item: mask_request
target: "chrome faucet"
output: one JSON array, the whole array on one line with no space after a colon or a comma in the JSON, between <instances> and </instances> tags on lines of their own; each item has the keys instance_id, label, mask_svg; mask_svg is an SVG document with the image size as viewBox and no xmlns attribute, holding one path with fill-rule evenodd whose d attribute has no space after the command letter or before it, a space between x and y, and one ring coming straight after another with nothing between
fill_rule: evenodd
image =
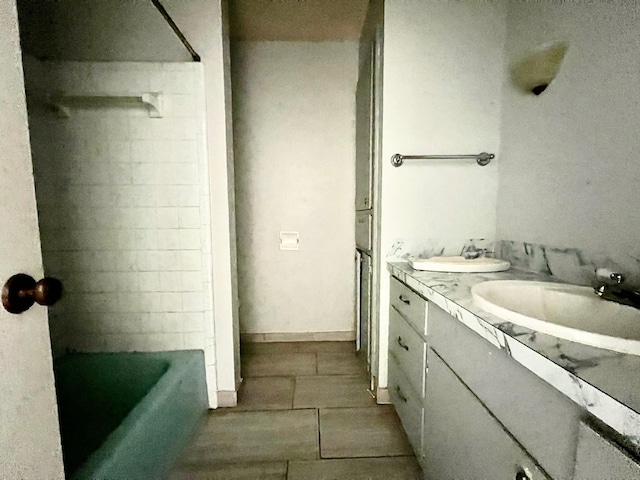
<instances>
[{"instance_id":1,"label":"chrome faucet","mask_svg":"<svg viewBox=\"0 0 640 480\"><path fill-rule=\"evenodd\" d=\"M600 278L606 278L616 283L611 284L609 283L604 283L595 288L595 293L604 300L612 301L617 303L634 307L640 309L640 291L636 291L622 287L625 280L624 274L614 272L604 269L600 269L596 271L596 276Z\"/></svg>"},{"instance_id":2,"label":"chrome faucet","mask_svg":"<svg viewBox=\"0 0 640 480\"><path fill-rule=\"evenodd\" d=\"M461 256L468 260L474 259L486 256L491 256L494 252L490 250L483 248L477 248L473 242L469 245L465 245L461 252Z\"/></svg>"},{"instance_id":3,"label":"chrome faucet","mask_svg":"<svg viewBox=\"0 0 640 480\"><path fill-rule=\"evenodd\" d=\"M461 254L461 256L468 260L473 259L475 259L481 257L484 253L482 249L478 249L473 243L471 245L465 246L463 248Z\"/></svg>"}]
</instances>

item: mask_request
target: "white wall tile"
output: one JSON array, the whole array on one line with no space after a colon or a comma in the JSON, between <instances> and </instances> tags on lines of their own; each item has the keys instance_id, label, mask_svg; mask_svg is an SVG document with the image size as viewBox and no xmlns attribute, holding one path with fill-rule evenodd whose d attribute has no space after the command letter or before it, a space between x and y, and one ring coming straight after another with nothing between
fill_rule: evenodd
<instances>
[{"instance_id":1,"label":"white wall tile","mask_svg":"<svg viewBox=\"0 0 640 480\"><path fill-rule=\"evenodd\" d=\"M70 118L62 120L42 113L31 119L32 144L45 268L48 274L63 278L67 289L64 299L51 313L64 317L52 331L57 351L69 347L87 351L139 350L143 351L204 348L205 328L209 331L209 344L213 346L212 313L202 311L211 306L210 270L206 268L210 252L205 251L209 220L208 171L203 154L202 117L203 90L195 91L194 74L202 72L189 64L173 65L165 70L163 64L62 62L46 64L60 75L58 80L84 92L108 91L131 92L154 87L165 92L165 118L149 118L144 108L132 110L124 108L74 109ZM207 363L214 364L212 346L208 352Z\"/></svg>"},{"instance_id":2,"label":"white wall tile","mask_svg":"<svg viewBox=\"0 0 640 480\"><path fill-rule=\"evenodd\" d=\"M204 350L204 340L201 333L197 332L183 333L184 343L184 349L195 349Z\"/></svg>"},{"instance_id":3,"label":"white wall tile","mask_svg":"<svg viewBox=\"0 0 640 480\"><path fill-rule=\"evenodd\" d=\"M176 229L179 227L178 210L177 208L169 207L162 208L156 208L157 227L161 229Z\"/></svg>"},{"instance_id":4,"label":"white wall tile","mask_svg":"<svg viewBox=\"0 0 640 480\"><path fill-rule=\"evenodd\" d=\"M183 320L183 332L198 332L202 333L204 330L204 323L203 314L198 312L199 313L185 313L179 314Z\"/></svg>"},{"instance_id":5,"label":"white wall tile","mask_svg":"<svg viewBox=\"0 0 640 480\"><path fill-rule=\"evenodd\" d=\"M178 185L192 185L197 187L198 183L198 169L196 164L178 163L176 164L170 164L172 169L168 170L172 173L172 178L166 182L167 184Z\"/></svg>"},{"instance_id":6,"label":"white wall tile","mask_svg":"<svg viewBox=\"0 0 640 480\"><path fill-rule=\"evenodd\" d=\"M134 244L137 250L156 250L158 247L158 234L157 230L153 229L135 229L134 232L135 243Z\"/></svg>"},{"instance_id":7,"label":"white wall tile","mask_svg":"<svg viewBox=\"0 0 640 480\"><path fill-rule=\"evenodd\" d=\"M139 272L135 271L136 272L117 272L116 286L118 292L135 292L140 290Z\"/></svg>"},{"instance_id":8,"label":"white wall tile","mask_svg":"<svg viewBox=\"0 0 640 480\"><path fill-rule=\"evenodd\" d=\"M163 271L181 271L181 254L186 253L184 252L170 250L172 251L158 251L157 253L159 260L159 269Z\"/></svg>"},{"instance_id":9,"label":"white wall tile","mask_svg":"<svg viewBox=\"0 0 640 480\"><path fill-rule=\"evenodd\" d=\"M137 163L151 163L154 159L154 147L155 141L150 139L148 140L137 140L133 139L129 142L130 148L130 158L132 162Z\"/></svg>"},{"instance_id":10,"label":"white wall tile","mask_svg":"<svg viewBox=\"0 0 640 480\"><path fill-rule=\"evenodd\" d=\"M157 250L147 250L143 251L137 251L137 267L140 272L159 271L159 258L157 254Z\"/></svg>"},{"instance_id":11,"label":"white wall tile","mask_svg":"<svg viewBox=\"0 0 640 480\"><path fill-rule=\"evenodd\" d=\"M183 301L182 294L178 293L168 292L161 294L162 304L162 310L165 312L183 312Z\"/></svg>"},{"instance_id":12,"label":"white wall tile","mask_svg":"<svg viewBox=\"0 0 640 480\"><path fill-rule=\"evenodd\" d=\"M180 260L181 270L186 271L201 271L202 267L202 254L198 251L180 251Z\"/></svg>"},{"instance_id":13,"label":"white wall tile","mask_svg":"<svg viewBox=\"0 0 640 480\"><path fill-rule=\"evenodd\" d=\"M200 209L197 207L181 207L178 212L179 216L179 227L185 229L200 228L201 223L200 218Z\"/></svg>"},{"instance_id":14,"label":"white wall tile","mask_svg":"<svg viewBox=\"0 0 640 480\"><path fill-rule=\"evenodd\" d=\"M201 292L194 293L190 292L185 293L181 293L182 297L183 310L187 312L202 312L204 309L203 296Z\"/></svg>"},{"instance_id":15,"label":"white wall tile","mask_svg":"<svg viewBox=\"0 0 640 480\"><path fill-rule=\"evenodd\" d=\"M164 250L177 250L184 247L181 246L180 230L174 229L158 229L158 248Z\"/></svg>"},{"instance_id":16,"label":"white wall tile","mask_svg":"<svg viewBox=\"0 0 640 480\"><path fill-rule=\"evenodd\" d=\"M151 185L137 185L134 187L130 187L128 191L128 196L131 200L131 206L155 206L155 187ZM126 189L121 191L126 192Z\"/></svg>"},{"instance_id":17,"label":"white wall tile","mask_svg":"<svg viewBox=\"0 0 640 480\"><path fill-rule=\"evenodd\" d=\"M176 186L177 201L177 205L182 207L191 206L195 207L200 205L200 201L201 201L198 189L193 186Z\"/></svg>"},{"instance_id":18,"label":"white wall tile","mask_svg":"<svg viewBox=\"0 0 640 480\"><path fill-rule=\"evenodd\" d=\"M165 117L180 118L186 117L193 118L196 114L196 104L194 95L184 94L166 94L165 96L164 113Z\"/></svg>"},{"instance_id":19,"label":"white wall tile","mask_svg":"<svg viewBox=\"0 0 640 480\"><path fill-rule=\"evenodd\" d=\"M181 274L181 291L190 292L203 292L203 284L202 273L199 271L182 271Z\"/></svg>"},{"instance_id":20,"label":"white wall tile","mask_svg":"<svg viewBox=\"0 0 640 480\"><path fill-rule=\"evenodd\" d=\"M131 183L138 185L155 185L155 169L153 164L145 163L135 163L131 165Z\"/></svg>"},{"instance_id":21,"label":"white wall tile","mask_svg":"<svg viewBox=\"0 0 640 480\"><path fill-rule=\"evenodd\" d=\"M196 140L196 123L194 119L190 118L182 118L178 119L168 118L163 119L155 119L156 121L152 123L152 135L157 138L164 138L170 140Z\"/></svg>"},{"instance_id":22,"label":"white wall tile","mask_svg":"<svg viewBox=\"0 0 640 480\"><path fill-rule=\"evenodd\" d=\"M137 274L139 283L139 291L144 292L156 292L160 291L160 272L140 272Z\"/></svg>"},{"instance_id":23,"label":"white wall tile","mask_svg":"<svg viewBox=\"0 0 640 480\"><path fill-rule=\"evenodd\" d=\"M168 272L164 271L159 273L160 279L160 287L159 292L177 292L182 291L181 272Z\"/></svg>"},{"instance_id":24,"label":"white wall tile","mask_svg":"<svg viewBox=\"0 0 640 480\"><path fill-rule=\"evenodd\" d=\"M159 119L144 117L127 118L129 133L128 137L132 140L151 140L155 137L154 130L154 122Z\"/></svg>"},{"instance_id":25,"label":"white wall tile","mask_svg":"<svg viewBox=\"0 0 640 480\"><path fill-rule=\"evenodd\" d=\"M181 249L188 250L196 250L200 251L201 247L201 242L200 238L201 234L201 230L193 228L194 229L181 229L176 231L179 235L179 244Z\"/></svg>"},{"instance_id":26,"label":"white wall tile","mask_svg":"<svg viewBox=\"0 0 640 480\"><path fill-rule=\"evenodd\" d=\"M113 269L120 273L121 272L132 272L138 270L137 255L137 251L119 251L115 256L115 262L113 265Z\"/></svg>"}]
</instances>

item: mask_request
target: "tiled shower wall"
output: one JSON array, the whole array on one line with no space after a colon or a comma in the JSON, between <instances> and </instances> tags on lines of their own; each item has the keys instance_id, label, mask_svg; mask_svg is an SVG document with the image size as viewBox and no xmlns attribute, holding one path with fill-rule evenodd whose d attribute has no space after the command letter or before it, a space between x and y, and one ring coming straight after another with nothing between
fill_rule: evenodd
<instances>
[{"instance_id":1,"label":"tiled shower wall","mask_svg":"<svg viewBox=\"0 0 640 480\"><path fill-rule=\"evenodd\" d=\"M58 355L66 350L93 351L143 351L204 349L208 366L214 365L211 275L210 205L206 149L203 75L200 63L135 63L39 62L32 60L25 62L28 89L32 146L45 273L61 279L66 289L63 299L49 311L53 348ZM143 92L162 92L163 118L151 118L145 105L108 105L109 99L89 107L85 98L69 109L69 118L61 118L48 104L46 95L61 92L81 96L139 94Z\"/></svg>"}]
</instances>

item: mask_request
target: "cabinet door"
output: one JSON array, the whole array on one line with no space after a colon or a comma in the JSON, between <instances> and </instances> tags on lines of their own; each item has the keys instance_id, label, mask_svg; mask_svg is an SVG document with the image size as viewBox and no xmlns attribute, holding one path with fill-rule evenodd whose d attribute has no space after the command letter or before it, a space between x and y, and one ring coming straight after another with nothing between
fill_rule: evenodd
<instances>
[{"instance_id":1,"label":"cabinet door","mask_svg":"<svg viewBox=\"0 0 640 480\"><path fill-rule=\"evenodd\" d=\"M402 316L391 306L389 320L389 352L393 354L399 365L406 374L413 388L422 398L424 393L426 351L426 342L419 336Z\"/></svg>"},{"instance_id":2,"label":"cabinet door","mask_svg":"<svg viewBox=\"0 0 640 480\"><path fill-rule=\"evenodd\" d=\"M617 479L634 480L640 479L640 466L637 460L612 441L607 438L604 432L597 431L592 426L581 422L579 430L575 469L573 479L578 480L590 479L595 480Z\"/></svg>"},{"instance_id":3,"label":"cabinet door","mask_svg":"<svg viewBox=\"0 0 640 480\"><path fill-rule=\"evenodd\" d=\"M366 210L372 208L372 187L373 159L372 155L373 121L373 83L372 79L373 73L373 62L372 49L370 47L368 57L364 62L360 71L356 91L356 195L355 206L356 210Z\"/></svg>"},{"instance_id":4,"label":"cabinet door","mask_svg":"<svg viewBox=\"0 0 640 480\"><path fill-rule=\"evenodd\" d=\"M372 247L372 214L368 211L356 213L356 223L355 227L356 241L356 247L370 254Z\"/></svg>"},{"instance_id":5,"label":"cabinet door","mask_svg":"<svg viewBox=\"0 0 640 480\"><path fill-rule=\"evenodd\" d=\"M521 478L522 472L526 471L531 479L536 480L549 478L495 418L439 357L436 353L429 350L429 373L427 377L427 393L425 407L424 432L423 436L426 477L440 480L455 479L470 479L505 480Z\"/></svg>"},{"instance_id":6,"label":"cabinet door","mask_svg":"<svg viewBox=\"0 0 640 480\"><path fill-rule=\"evenodd\" d=\"M419 461L422 453L422 436L423 412L422 397L415 392L392 353L390 353L388 363L388 386L390 397L403 426L408 438Z\"/></svg>"},{"instance_id":7,"label":"cabinet door","mask_svg":"<svg viewBox=\"0 0 640 480\"><path fill-rule=\"evenodd\" d=\"M578 424L583 412L582 408L513 359L505 350L498 349L458 320L431 302L429 306L429 347L434 350L505 427L537 460L552 477L562 479L571 478L575 453Z\"/></svg>"},{"instance_id":8,"label":"cabinet door","mask_svg":"<svg viewBox=\"0 0 640 480\"><path fill-rule=\"evenodd\" d=\"M371 285L372 269L371 256L361 253L360 275L359 286L359 349L366 357L368 365L370 365L370 354L371 310Z\"/></svg>"}]
</instances>

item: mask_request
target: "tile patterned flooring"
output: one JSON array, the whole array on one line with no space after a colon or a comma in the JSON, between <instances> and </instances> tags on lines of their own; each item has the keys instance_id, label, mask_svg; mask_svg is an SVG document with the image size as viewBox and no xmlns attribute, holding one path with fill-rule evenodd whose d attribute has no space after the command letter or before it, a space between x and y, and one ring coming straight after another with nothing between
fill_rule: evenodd
<instances>
[{"instance_id":1,"label":"tile patterned flooring","mask_svg":"<svg viewBox=\"0 0 640 480\"><path fill-rule=\"evenodd\" d=\"M296 343L262 343L244 344L242 350L243 384L239 392L239 405L234 408L219 409L208 413L194 439L174 468L171 480L399 480L420 480L422 474L392 405L377 405L367 390L368 380L363 362L356 354L353 342L300 342Z\"/></svg>"}]
</instances>

